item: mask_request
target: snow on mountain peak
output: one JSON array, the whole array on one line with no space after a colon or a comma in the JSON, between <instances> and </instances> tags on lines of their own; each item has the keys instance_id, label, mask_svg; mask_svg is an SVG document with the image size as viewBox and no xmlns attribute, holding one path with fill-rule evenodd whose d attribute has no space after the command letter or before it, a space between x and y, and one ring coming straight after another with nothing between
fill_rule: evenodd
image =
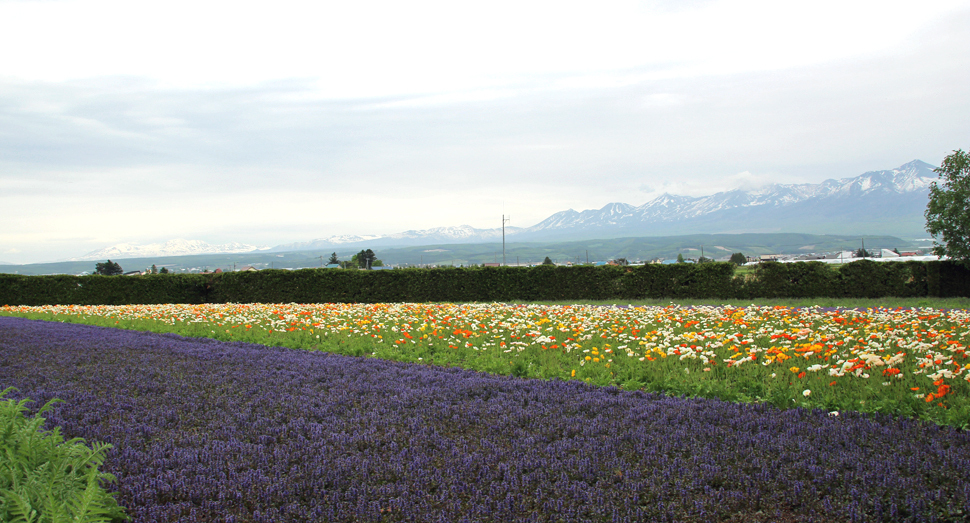
<instances>
[{"instance_id":1,"label":"snow on mountain peak","mask_svg":"<svg viewBox=\"0 0 970 523\"><path fill-rule=\"evenodd\" d=\"M538 224L525 228L505 226L504 233L520 239L546 236L583 234L611 230L637 231L658 230L693 220L735 216L742 222L756 216L777 215L799 206L841 208L853 205L854 197L871 200L893 195L924 192L932 182L938 179L933 166L919 160L913 160L895 169L868 172L852 178L830 179L814 184L772 184L749 190L738 189L697 197L665 193L639 206L618 202L609 203L600 208L580 211L570 209L554 213ZM320 249L350 244L373 246L417 245L431 243L459 243L494 241L502 237L503 228L477 229L467 225L404 231L388 235L336 235L311 241L275 246L272 251ZM259 250L257 246L235 243L214 246L198 240L175 239L161 244L140 245L124 243L89 253L73 261L220 253L235 253Z\"/></svg>"},{"instance_id":2,"label":"snow on mountain peak","mask_svg":"<svg viewBox=\"0 0 970 523\"><path fill-rule=\"evenodd\" d=\"M657 222L666 223L699 217L720 211L744 208L779 208L814 199L855 197L872 193L906 193L925 190L936 177L932 166L919 160L914 160L893 170L873 171L854 177L837 180L830 179L818 184L773 184L750 190L737 189L700 197L681 196L665 193L638 207L620 203L611 203L598 210L592 209L579 212L571 210L557 213L525 231L530 232L553 229L575 228L584 229L639 223Z\"/></svg>"},{"instance_id":3,"label":"snow on mountain peak","mask_svg":"<svg viewBox=\"0 0 970 523\"><path fill-rule=\"evenodd\" d=\"M465 239L477 237L489 237L500 236L502 231L501 228L484 229L477 229L468 225L440 227L421 230L410 230L385 236L383 237L396 239L428 237L439 240L450 240ZM507 234L511 230L516 230L519 228L506 227Z\"/></svg>"},{"instance_id":4,"label":"snow on mountain peak","mask_svg":"<svg viewBox=\"0 0 970 523\"><path fill-rule=\"evenodd\" d=\"M312 242L317 242L333 244L337 244L348 243L371 240L382 237L378 235L334 235L329 237L312 240Z\"/></svg>"},{"instance_id":5,"label":"snow on mountain peak","mask_svg":"<svg viewBox=\"0 0 970 523\"><path fill-rule=\"evenodd\" d=\"M238 253L249 252L262 249L261 247L235 242L218 245L209 244L200 240L188 240L179 238L160 243L141 245L133 243L123 243L90 252L80 257L70 259L70 261L79 261L174 256L206 254Z\"/></svg>"}]
</instances>

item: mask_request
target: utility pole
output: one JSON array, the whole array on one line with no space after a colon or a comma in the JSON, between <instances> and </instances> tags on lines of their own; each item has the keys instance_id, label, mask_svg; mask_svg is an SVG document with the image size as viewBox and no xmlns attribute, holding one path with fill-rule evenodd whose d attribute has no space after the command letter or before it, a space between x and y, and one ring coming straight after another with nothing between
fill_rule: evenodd
<instances>
[{"instance_id":1,"label":"utility pole","mask_svg":"<svg viewBox=\"0 0 970 523\"><path fill-rule=\"evenodd\" d=\"M503 257L503 266L507 265L506 264L505 241L505 224L510 221L510 217L507 219L503 213L502 218L502 235Z\"/></svg>"},{"instance_id":2,"label":"utility pole","mask_svg":"<svg viewBox=\"0 0 970 523\"><path fill-rule=\"evenodd\" d=\"M589 260L588 249L584 252L586 252L586 261L587 265L589 264Z\"/></svg>"},{"instance_id":3,"label":"utility pole","mask_svg":"<svg viewBox=\"0 0 970 523\"><path fill-rule=\"evenodd\" d=\"M864 238L861 239L862 243L862 257L865 258L867 254L864 244Z\"/></svg>"}]
</instances>

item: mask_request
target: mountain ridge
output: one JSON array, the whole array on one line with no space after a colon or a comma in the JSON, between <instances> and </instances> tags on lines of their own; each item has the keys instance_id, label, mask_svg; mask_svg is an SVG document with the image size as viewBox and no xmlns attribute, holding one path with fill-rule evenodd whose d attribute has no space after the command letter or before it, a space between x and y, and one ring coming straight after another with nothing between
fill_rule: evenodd
<instances>
[{"instance_id":1,"label":"mountain ridge","mask_svg":"<svg viewBox=\"0 0 970 523\"><path fill-rule=\"evenodd\" d=\"M604 224L636 221L645 222L652 221L669 222L695 218L730 209L760 207L768 205L774 208L783 207L816 198L858 197L880 191L884 194L898 194L928 191L929 185L937 176L932 172L933 166L919 160L914 160L895 169L880 171L870 171L858 176L839 180L829 179L817 184L772 184L753 190L736 189L699 197L664 194L638 207L616 202L608 204L600 209L591 209L580 212L571 209L554 214L545 220L524 230L530 232L553 228L580 227L590 224L600 227Z\"/></svg>"},{"instance_id":2,"label":"mountain ridge","mask_svg":"<svg viewBox=\"0 0 970 523\"><path fill-rule=\"evenodd\" d=\"M617 238L628 236L662 236L674 234L797 232L819 234L886 234L925 237L924 211L930 184L939 178L932 165L917 159L893 169L867 172L854 177L825 180L819 183L771 184L750 190L736 189L698 197L665 193L639 206L614 201L598 209L558 211L531 227L504 227L506 241L555 241L567 239ZM198 240L177 240L144 246L121 244L95 251L71 260L118 259L162 255L233 253L261 250L275 252L328 249L399 247L438 244L477 243L502 240L503 228L478 229L467 225L438 227L383 235L337 235L264 248L238 243L211 245Z\"/></svg>"},{"instance_id":3,"label":"mountain ridge","mask_svg":"<svg viewBox=\"0 0 970 523\"><path fill-rule=\"evenodd\" d=\"M817 184L770 184L754 190L736 189L698 197L664 194L637 207L615 202L598 209L561 211L520 233L523 237L549 239L576 237L638 235L761 232L810 232L820 234L845 233L895 233L918 234L924 227L923 213L930 184L938 178L931 165L919 160L914 160L894 169L881 171L870 171L851 178L829 179Z\"/></svg>"},{"instance_id":4,"label":"mountain ridge","mask_svg":"<svg viewBox=\"0 0 970 523\"><path fill-rule=\"evenodd\" d=\"M200 240L189 240L178 238L162 243L155 243L144 245L133 243L123 243L90 252L79 257L71 258L67 261L86 261L108 259L126 259L159 256L178 256L206 254L240 253L251 252L265 249L252 245L235 242L224 244L213 245Z\"/></svg>"},{"instance_id":5,"label":"mountain ridge","mask_svg":"<svg viewBox=\"0 0 970 523\"><path fill-rule=\"evenodd\" d=\"M890 249L911 250L928 248L927 244L889 236L849 236L796 233L763 234L757 233L737 234L706 234L540 242L508 242L505 259L509 265L538 264L547 256L557 263L603 262L621 257L630 260L675 259L678 253L688 257L704 256L721 260L735 251L751 256L766 254L800 254L855 250L864 243L867 249ZM359 248L332 249L271 253L266 251L232 254L210 254L182 256L137 258L118 260L125 271L143 270L152 266L163 267L174 273L187 273L221 269L225 272L251 267L259 269L293 269L322 267L330 253L335 251L341 260L348 260ZM503 262L501 242L449 244L383 248L377 251L380 259L390 266L464 266ZM63 262L0 266L0 273L31 275L54 274L91 274L95 268L95 261Z\"/></svg>"}]
</instances>

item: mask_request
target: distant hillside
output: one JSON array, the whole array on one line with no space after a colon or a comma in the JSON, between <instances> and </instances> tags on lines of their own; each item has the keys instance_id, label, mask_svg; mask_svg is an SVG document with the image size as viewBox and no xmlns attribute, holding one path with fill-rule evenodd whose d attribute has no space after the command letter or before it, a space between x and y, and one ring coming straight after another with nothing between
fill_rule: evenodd
<instances>
[{"instance_id":1,"label":"distant hillside","mask_svg":"<svg viewBox=\"0 0 970 523\"><path fill-rule=\"evenodd\" d=\"M868 172L852 178L830 179L818 184L773 184L754 190L732 190L701 197L664 194L638 207L624 203L611 203L599 209L559 211L531 227L504 227L505 243L562 242L614 238L670 237L680 235L765 233L880 235L913 238L926 238L924 213L930 184L938 178L931 164L914 160L894 169ZM467 256L454 255L456 263L481 263L488 255L459 245L477 245L501 242L503 235L502 227L483 229L460 225L367 236L343 234L265 248L239 243L213 245L197 240L177 239L150 245L118 244L75 258L71 261L145 259L188 255L246 253L245 260L274 260L257 255L261 253L322 252L345 251L352 254L362 249L403 249L450 245L453 253L468 252ZM646 250L630 255L636 257L662 256L661 251ZM524 250L519 258L530 256Z\"/></svg>"},{"instance_id":2,"label":"distant hillside","mask_svg":"<svg viewBox=\"0 0 970 523\"><path fill-rule=\"evenodd\" d=\"M729 256L732 252L741 252L747 255L827 252L859 249L864 238L866 249L910 249L918 246L894 236L845 236L784 233L768 234L749 233L745 234L702 234L678 236L638 237L551 242L506 242L506 261L510 264L540 263L547 256L557 263L581 263L603 261L619 258L648 261L657 258L676 258L678 252L695 259L702 254L715 259ZM349 260L361 247L268 253L264 251L246 253L212 254L189 256L165 256L117 260L125 271L143 270L152 266L165 267L174 272L198 272L205 269L238 270L250 265L259 268L288 268L321 267L334 251L341 260ZM444 244L374 249L379 259L390 265L464 265L502 262L502 242L487 243ZM41 274L77 274L94 272L96 261L76 261L55 263L0 266L0 272L34 275Z\"/></svg>"},{"instance_id":3,"label":"distant hillside","mask_svg":"<svg viewBox=\"0 0 970 523\"><path fill-rule=\"evenodd\" d=\"M624 258L628 260L650 261L657 258L674 259L679 252L686 257L699 258L702 252L708 258L726 258L736 251L747 255L828 252L860 249L863 238L867 249L907 249L916 247L913 243L893 236L844 236L783 233L767 234L749 233L745 234L704 234L656 237L640 237L553 242L506 242L505 258L508 264L540 263L547 256L556 263L582 263ZM380 258L391 263L415 265L424 264L463 265L502 262L502 243L450 244L384 249L377 252Z\"/></svg>"},{"instance_id":4,"label":"distant hillside","mask_svg":"<svg viewBox=\"0 0 970 523\"><path fill-rule=\"evenodd\" d=\"M829 180L816 184L773 184L754 190L733 190L700 197L664 194L638 207L624 203L611 203L599 209L559 211L530 228L505 227L506 242L539 242L677 235L757 233L784 233L886 235L921 238L926 236L924 215L930 184L938 178L933 166L918 159L893 169L868 172L855 177ZM276 252L342 248L382 248L433 245L478 244L501 240L502 228L478 229L464 225L365 237L349 235L331 236L310 241L276 246L272 250Z\"/></svg>"},{"instance_id":5,"label":"distant hillside","mask_svg":"<svg viewBox=\"0 0 970 523\"><path fill-rule=\"evenodd\" d=\"M310 241L279 245L272 248L270 252L283 252L305 250L357 247L361 248L384 247L416 246L441 243L453 244L464 243L480 243L490 241L502 241L502 228L478 229L465 225L455 227L440 227L422 230L411 230L388 235L361 236L351 235L340 235L316 239ZM509 237L523 229L516 227L506 227L505 234Z\"/></svg>"}]
</instances>

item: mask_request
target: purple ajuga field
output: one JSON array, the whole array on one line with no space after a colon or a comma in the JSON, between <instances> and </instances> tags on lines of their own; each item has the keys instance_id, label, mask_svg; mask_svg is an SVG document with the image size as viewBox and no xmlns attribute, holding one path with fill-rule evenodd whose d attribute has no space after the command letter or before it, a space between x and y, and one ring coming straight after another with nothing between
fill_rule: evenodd
<instances>
[{"instance_id":1,"label":"purple ajuga field","mask_svg":"<svg viewBox=\"0 0 970 523\"><path fill-rule=\"evenodd\" d=\"M471 372L246 344L0 317L0 387L17 386L10 398L31 397L35 408L56 397L66 400L48 413L48 429L59 424L67 436L113 443L102 469L117 476L118 499L135 522L502 521L959 521L970 515L970 439L968 433L915 421L737 404L713 400L676 398L588 386L579 382L525 380Z\"/></svg>"}]
</instances>

